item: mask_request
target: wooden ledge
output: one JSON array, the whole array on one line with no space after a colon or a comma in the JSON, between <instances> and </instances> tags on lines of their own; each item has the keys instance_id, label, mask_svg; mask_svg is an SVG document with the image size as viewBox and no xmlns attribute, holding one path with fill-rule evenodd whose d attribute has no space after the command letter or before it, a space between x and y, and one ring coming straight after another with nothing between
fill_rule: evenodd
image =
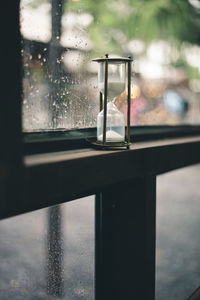
<instances>
[{"instance_id":1,"label":"wooden ledge","mask_svg":"<svg viewBox=\"0 0 200 300\"><path fill-rule=\"evenodd\" d=\"M170 139L158 140L154 141L140 142L132 143L132 144L129 150L124 149L110 150L102 150L86 149L74 150L58 152L46 153L40 154L28 155L24 157L24 166L28 167L36 165L56 163L70 160L81 159L92 157L107 156L119 153L129 152L131 156L133 152L137 150L148 149L153 149L159 147L165 148L171 145L178 145L188 143L196 143L200 142L200 135L195 137L180 138Z\"/></svg>"},{"instance_id":2,"label":"wooden ledge","mask_svg":"<svg viewBox=\"0 0 200 300\"><path fill-rule=\"evenodd\" d=\"M139 142L132 145L130 150L104 151L89 149L44 154L30 155L24 157L24 163L21 194L21 197L17 200L13 198L6 202L2 211L0 217L3 218L59 204L103 191L106 187L122 183L128 180L133 180L151 175L156 176L156 175L200 162L200 136L195 137L170 139L144 142Z\"/></svg>"}]
</instances>

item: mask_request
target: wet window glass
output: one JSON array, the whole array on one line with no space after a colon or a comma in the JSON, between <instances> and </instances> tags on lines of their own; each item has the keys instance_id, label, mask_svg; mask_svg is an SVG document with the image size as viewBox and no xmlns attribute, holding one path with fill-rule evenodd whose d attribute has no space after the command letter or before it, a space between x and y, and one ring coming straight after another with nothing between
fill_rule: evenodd
<instances>
[{"instance_id":1,"label":"wet window glass","mask_svg":"<svg viewBox=\"0 0 200 300\"><path fill-rule=\"evenodd\" d=\"M91 63L92 59L105 54L126 56L130 55L134 58L132 78L131 111L131 125L188 124L199 124L200 90L200 65L199 16L200 8L199 1L195 0L184 1L180 0L171 1L111 0L70 0L66 1L58 0L21 0L21 8L20 13L22 42L23 74L23 94L22 98L23 126L23 131L52 130L59 129L66 130L74 128L96 127L96 122L98 111L97 68L96 63ZM122 112L126 111L126 91L123 91L115 100L118 107Z\"/></svg>"},{"instance_id":2,"label":"wet window glass","mask_svg":"<svg viewBox=\"0 0 200 300\"><path fill-rule=\"evenodd\" d=\"M196 165L162 175L157 177L157 238L156 261L156 300L178 300L187 299L199 287L200 277L200 239L199 234L200 218L200 189L199 191L200 181L199 173L200 171L200 165Z\"/></svg>"},{"instance_id":3,"label":"wet window glass","mask_svg":"<svg viewBox=\"0 0 200 300\"><path fill-rule=\"evenodd\" d=\"M70 299L74 300L81 299L94 300L94 197L90 196L61 205L37 211L0 221L0 235L1 239L0 250L0 299L9 300L28 299Z\"/></svg>"}]
</instances>

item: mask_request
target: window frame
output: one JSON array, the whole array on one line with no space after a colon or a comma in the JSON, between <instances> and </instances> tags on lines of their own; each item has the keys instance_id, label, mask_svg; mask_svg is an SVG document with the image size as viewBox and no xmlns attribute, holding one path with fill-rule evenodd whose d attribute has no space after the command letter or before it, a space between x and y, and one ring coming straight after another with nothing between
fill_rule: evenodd
<instances>
[{"instance_id":1,"label":"window frame","mask_svg":"<svg viewBox=\"0 0 200 300\"><path fill-rule=\"evenodd\" d=\"M0 54L2 58L1 65L1 98L0 121L1 136L0 157L0 210L4 211L10 200L20 195L21 191L23 167L22 156L22 143L21 120L21 103L22 84L21 80L22 76L21 59L21 42L19 28L19 1L14 1L10 7L10 3L6 2L2 11L1 20L1 41ZM11 205L16 208L18 207L17 201Z\"/></svg>"},{"instance_id":2,"label":"window frame","mask_svg":"<svg viewBox=\"0 0 200 300\"><path fill-rule=\"evenodd\" d=\"M2 135L0 151L1 158L0 163L0 219L73 200L83 196L97 194L96 212L96 299L110 299L115 295L115 299L120 299L131 274L130 270L126 273L128 265L125 269L120 263L118 254L114 255L116 259L115 264L110 266L109 272L113 283L109 285L109 277L103 278L107 271L105 264L99 266L99 261L113 261L111 256L115 250L114 245L124 252L124 247L130 250L137 244L137 249L132 254L127 250L127 262L129 261L132 269L140 270L140 277L136 271L134 277L135 298L139 299L143 293L148 293L148 300L153 300L155 296L155 211L156 197L155 193L156 181L156 175L200 162L200 126L132 128L134 142L130 150L100 151L87 148L82 138L76 140L75 146L70 148L71 139L65 145L66 137L53 133L59 143L51 140L45 142L45 133L40 141L35 141L36 149L32 151L35 134L22 134L21 115L22 76L20 50L19 15L19 1L14 1L11 8L9 1L4 3L4 15L10 18L3 18L1 57L5 58L2 62L2 94L3 102L0 112L0 125ZM132 229L128 228L127 221L134 222L128 210L129 208L136 209L141 208L137 218L139 226L134 229L135 240L128 245L123 242L123 231L129 237L133 234ZM115 243L113 244L106 233L107 229L115 232L119 225L118 217L121 217L121 233L119 240L115 233ZM124 213L120 216L120 210L116 209L111 223L109 217L111 208L117 208L112 202L114 197L123 205ZM119 283L119 279L116 274L116 270L125 272L122 284L118 286L118 294L116 294L114 283ZM133 195L132 188L137 184L138 189L134 196L137 200L134 205L132 199ZM133 297L133 290L131 285L126 292L126 298ZM80 140L85 149L80 151ZM128 202L123 204L122 194ZM145 237L145 242L141 244L141 237ZM109 294L105 290L105 286L109 287ZM148 276L142 277L146 271ZM6 23L8 30L4 30ZM99 210L104 208L104 213ZM12 101L12 109L9 102ZM75 132L83 132L81 129ZM140 291L143 285L144 290ZM66 135L71 133L66 131Z\"/></svg>"},{"instance_id":3,"label":"window frame","mask_svg":"<svg viewBox=\"0 0 200 300\"><path fill-rule=\"evenodd\" d=\"M66 130L62 130L33 132L27 133L29 132L23 132L23 154L25 155L51 152L60 151L81 149L94 147L91 142L96 140L97 128L80 128L78 129ZM200 135L200 125L161 125L157 126L151 125L145 125L143 126L131 126L130 131L130 137L132 143L144 141L164 139L171 138L181 137L196 136Z\"/></svg>"}]
</instances>

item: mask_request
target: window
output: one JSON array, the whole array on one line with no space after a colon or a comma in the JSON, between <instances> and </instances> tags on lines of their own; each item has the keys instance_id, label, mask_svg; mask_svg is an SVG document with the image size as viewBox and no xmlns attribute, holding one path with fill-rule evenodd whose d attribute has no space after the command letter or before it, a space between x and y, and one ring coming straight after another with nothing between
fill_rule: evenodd
<instances>
[{"instance_id":1,"label":"window","mask_svg":"<svg viewBox=\"0 0 200 300\"><path fill-rule=\"evenodd\" d=\"M21 12L28 7L29 19L34 15L34 10L40 11L47 23L52 20L50 36L44 25L43 35L37 37L33 32L29 41L23 24L27 11L21 17L21 37L19 33L18 10L18 2L14 1L12 7L9 2L4 3L4 11L7 18L3 28L9 23L7 30L2 30L2 46L0 50L2 54L2 91L3 99L0 114L0 120L2 140L0 150L0 215L2 219L27 212L50 207L96 194L95 209L95 300L109 299L129 299L134 295L138 299L155 300L155 258L156 176L183 167L199 163L200 143L199 126L186 126L182 132L179 127L144 127L148 132L143 135L144 142L135 142L129 151L95 151L90 148L80 150L77 143L74 150L69 150L69 143L65 145L65 139L61 139L62 146L57 142L60 138L58 133L61 129L79 128L79 130L65 132L64 136L83 136L91 130L80 130L91 125L85 119L89 113L92 121L93 114L88 111L81 118L82 110L86 108L84 102L76 102L78 109L71 111L67 122L73 117L69 127L63 125L65 118L65 101L61 101L62 92L60 80L64 71L64 63L59 61L63 51L74 51L74 47L79 50L79 45L62 45L62 28L56 25L61 24L61 7L63 14L70 11L72 18L79 8L77 17L89 10L104 8L103 2L96 2L92 9L93 2L71 1L61 3L56 1L48 2L21 2ZM123 42L119 51L114 49L119 31L106 30L118 19L112 18L112 11L116 16L116 9L120 8L121 17L127 16L119 23L127 30L127 35L132 37L130 30L136 30L137 26L126 27L123 22L129 19L121 1L116 2L122 6L112 6L112 0L107 8L95 15L95 22L89 24L87 33L97 38L101 35L97 31L103 23L104 35L112 37L108 47L110 54L123 53ZM188 39L196 43L198 48L198 42L195 38L198 25L194 19L198 11L196 0L183 3L177 0L165 7L162 1L156 8L166 16L175 16L170 13L172 7L180 9L180 17L184 16L183 9L193 17L188 19L195 27ZM88 75L96 77L96 74L83 68L80 72L68 71L64 78L69 80L68 90L73 93L73 101L84 89L84 84L88 87ZM34 150L36 142L31 134L32 141L29 145L32 150L27 154L26 149L27 145L22 139L20 121L23 113L23 126L25 131L39 131L37 137L41 138L43 149ZM145 18L155 11L155 1L148 1L148 15L141 14ZM21 82L23 78L24 94L31 99L23 98L23 107L20 111ZM135 14L140 8L144 10L140 3L147 3L134 0ZM20 72L20 50L24 61L23 76ZM184 21L178 31L181 41L185 41L182 34L187 32L181 29ZM169 129L173 131L173 139L168 139L166 133ZM86 56L89 62L95 53L91 50ZM198 78L195 77L195 90L198 97ZM105 47L100 37L100 44L97 39L94 45ZM159 131L160 140L154 140L154 133ZM48 94L47 102L43 100L40 93ZM48 131L56 128L55 133L45 132L46 141L42 131ZM137 13L131 20L138 23ZM29 93L33 84L34 94ZM156 15L152 15L152 20L157 20ZM93 93L97 97L95 84ZM144 33L149 32L146 25ZM165 24L164 18L158 19ZM136 73L134 78L141 79ZM187 121L182 117L182 124ZM142 36L142 30L137 34ZM42 3L44 10L39 6ZM23 44L21 49L20 38ZM55 146L52 151L51 144ZM186 22L188 29L190 24ZM140 132L144 129L139 127ZM83 78L87 81L79 80ZM35 97L36 92L39 96Z\"/></svg>"},{"instance_id":2,"label":"window","mask_svg":"<svg viewBox=\"0 0 200 300\"><path fill-rule=\"evenodd\" d=\"M1 245L0 250L0 298L5 299L44 299L48 297L57 298L63 297L73 299L82 298L93 299L94 291L94 197L92 196L71 202L25 214L1 221L0 226ZM35 221L37 218L37 225Z\"/></svg>"},{"instance_id":3,"label":"window","mask_svg":"<svg viewBox=\"0 0 200 300\"><path fill-rule=\"evenodd\" d=\"M199 124L200 62L200 49L198 36L199 30L199 9L197 1L171 1L167 3L160 1L125 1L115 0L111 1L73 0L68 1L32 0L21 0L21 7L20 14L21 18L22 52L24 73L23 86L23 131L51 130L96 127L96 118L98 111L97 68L96 64L90 62L94 57L102 55L108 52L112 55L133 56L134 62L132 85L132 100L131 125L162 125ZM124 92L115 100L121 111L125 111Z\"/></svg>"}]
</instances>

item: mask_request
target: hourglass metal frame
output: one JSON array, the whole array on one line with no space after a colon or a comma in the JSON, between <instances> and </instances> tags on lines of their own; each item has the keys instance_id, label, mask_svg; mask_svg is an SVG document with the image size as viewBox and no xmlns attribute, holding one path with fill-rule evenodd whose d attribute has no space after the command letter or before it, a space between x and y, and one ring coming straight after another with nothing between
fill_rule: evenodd
<instances>
[{"instance_id":1,"label":"hourglass metal frame","mask_svg":"<svg viewBox=\"0 0 200 300\"><path fill-rule=\"evenodd\" d=\"M118 57L110 58L108 54L107 53L104 57L93 59L92 61L100 63L104 62L104 94L100 91L99 99L100 101L100 111L104 110L103 121L103 138L102 142L97 140L94 144L95 145L102 148L108 147L109 148L121 147L125 147L129 149L131 143L130 142L130 114L131 92L131 65L133 60L130 56L126 58L127 57ZM121 142L107 142L106 139L106 135L107 113L107 106L108 84L108 66L109 62L118 63L123 63L127 64L126 80L127 84L127 125L126 129L125 140Z\"/></svg>"}]
</instances>

